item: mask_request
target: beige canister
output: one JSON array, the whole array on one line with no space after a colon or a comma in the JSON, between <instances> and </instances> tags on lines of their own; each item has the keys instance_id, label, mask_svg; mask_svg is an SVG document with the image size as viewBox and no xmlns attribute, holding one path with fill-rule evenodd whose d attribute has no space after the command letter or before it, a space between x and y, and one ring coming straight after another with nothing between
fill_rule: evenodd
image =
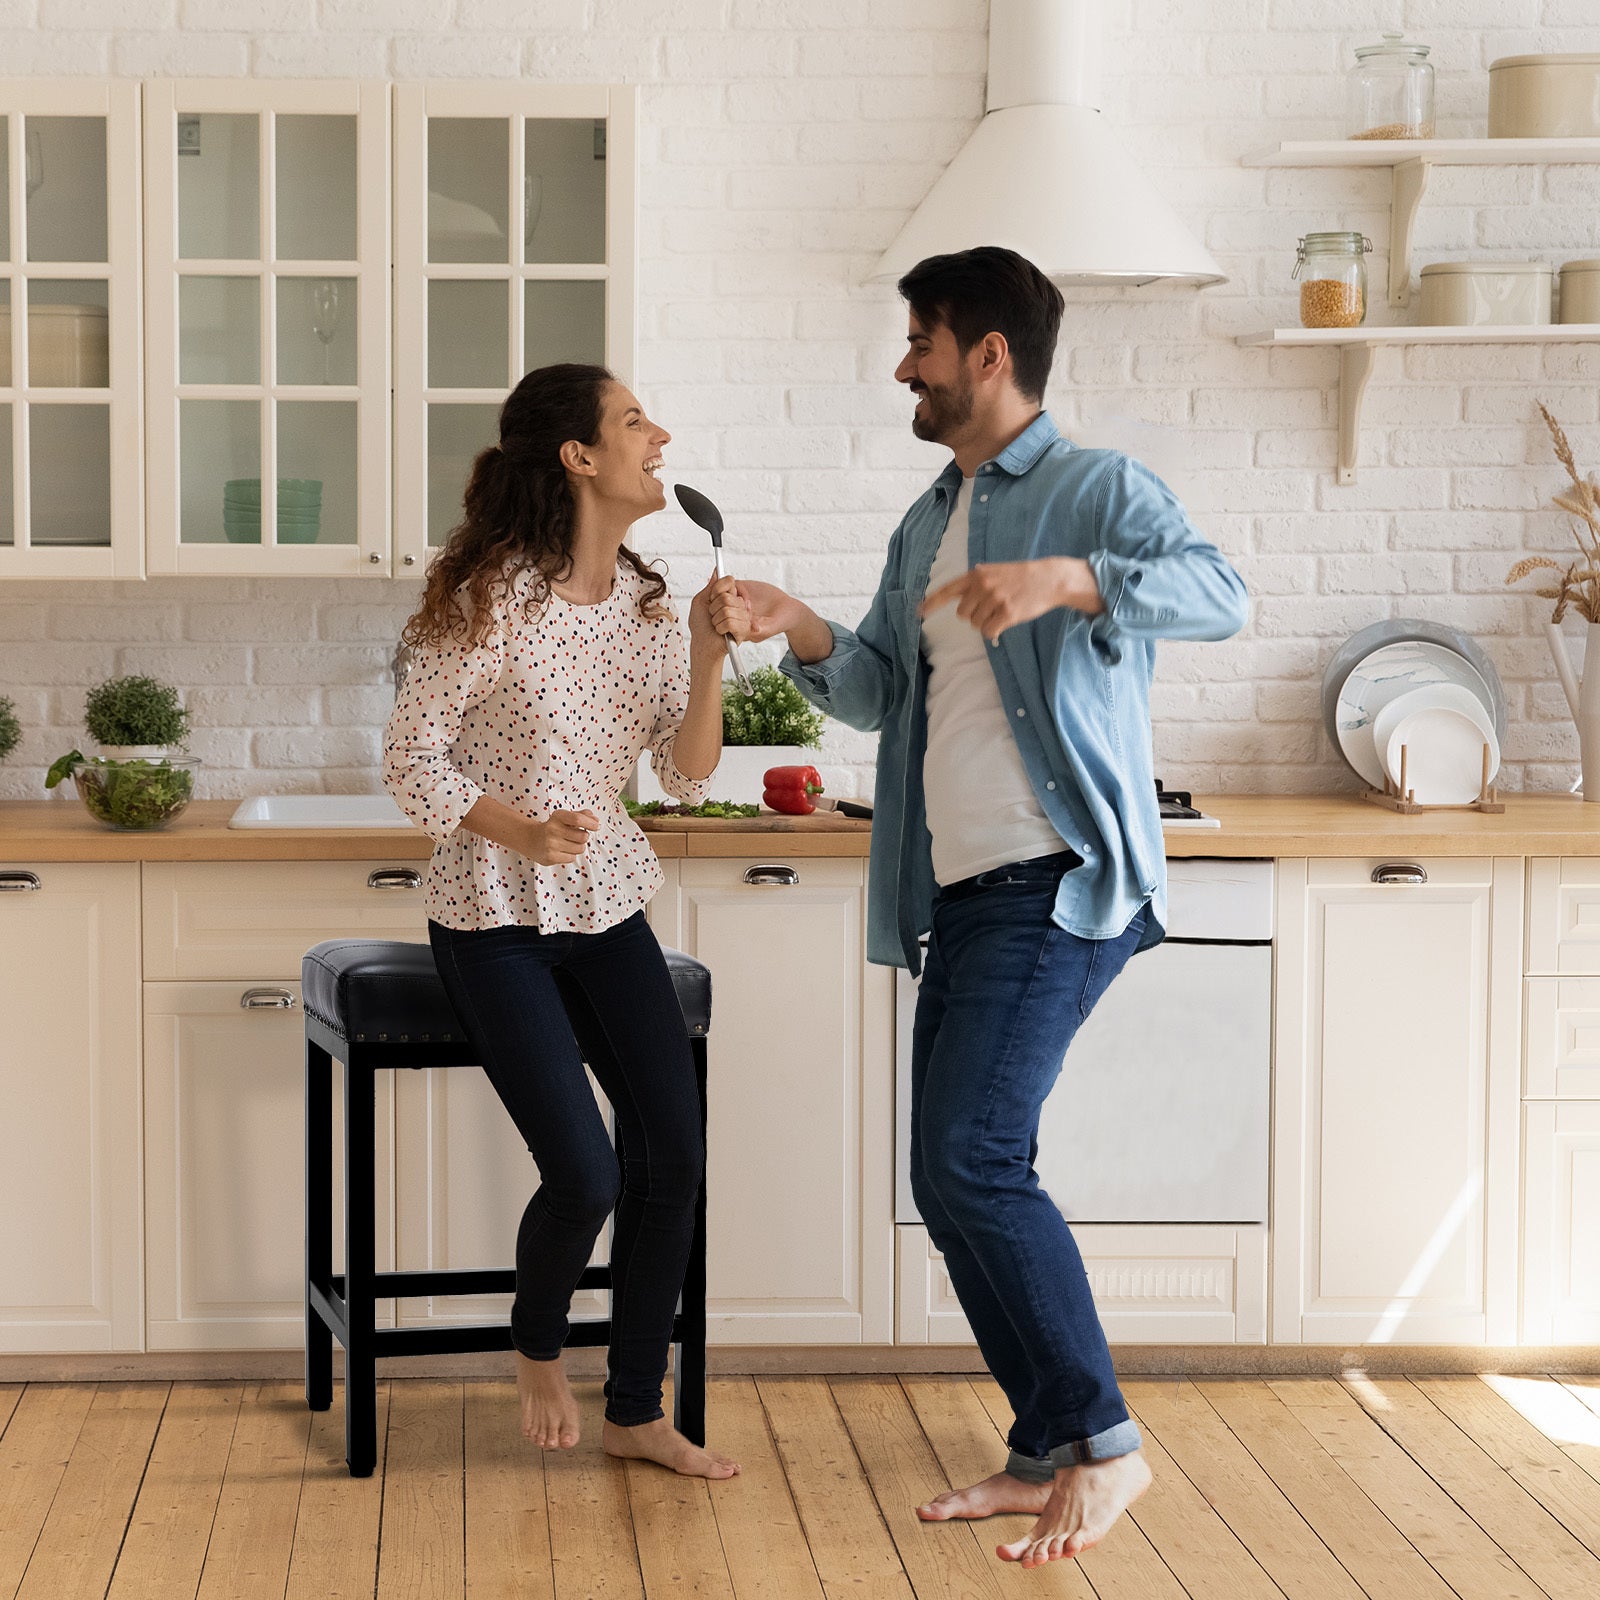
<instances>
[{"instance_id":1,"label":"beige canister","mask_svg":"<svg viewBox=\"0 0 1600 1600\"><path fill-rule=\"evenodd\" d=\"M1425 326L1505 326L1549 324L1552 320L1552 268L1545 262L1439 262L1420 269L1419 321Z\"/></svg>"},{"instance_id":2,"label":"beige canister","mask_svg":"<svg viewBox=\"0 0 1600 1600\"><path fill-rule=\"evenodd\" d=\"M1505 57L1490 63L1488 133L1491 138L1544 138L1600 137L1600 54L1570 53Z\"/></svg>"},{"instance_id":3,"label":"beige canister","mask_svg":"<svg viewBox=\"0 0 1600 1600\"><path fill-rule=\"evenodd\" d=\"M77 304L35 304L29 307L30 351L29 385L37 387L107 387L109 380L108 313L104 306ZM12 364L11 306L0 307L0 381L15 383L17 376Z\"/></svg>"},{"instance_id":4,"label":"beige canister","mask_svg":"<svg viewBox=\"0 0 1600 1600\"><path fill-rule=\"evenodd\" d=\"M1560 298L1559 323L1564 324L1600 324L1600 259L1584 259L1567 262L1561 267L1559 276Z\"/></svg>"}]
</instances>

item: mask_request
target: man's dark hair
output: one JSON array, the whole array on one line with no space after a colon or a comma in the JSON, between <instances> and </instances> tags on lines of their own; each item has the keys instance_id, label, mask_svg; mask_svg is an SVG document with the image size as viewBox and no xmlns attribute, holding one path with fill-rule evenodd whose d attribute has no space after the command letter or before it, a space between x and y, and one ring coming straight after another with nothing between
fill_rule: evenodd
<instances>
[{"instance_id":1,"label":"man's dark hair","mask_svg":"<svg viewBox=\"0 0 1600 1600\"><path fill-rule=\"evenodd\" d=\"M963 356L991 331L1004 335L1012 355L1016 388L1025 398L1041 403L1052 364L1064 303L1060 290L1029 260L1003 247L983 246L956 253L933 256L918 263L899 280L898 290L924 327L948 326Z\"/></svg>"}]
</instances>

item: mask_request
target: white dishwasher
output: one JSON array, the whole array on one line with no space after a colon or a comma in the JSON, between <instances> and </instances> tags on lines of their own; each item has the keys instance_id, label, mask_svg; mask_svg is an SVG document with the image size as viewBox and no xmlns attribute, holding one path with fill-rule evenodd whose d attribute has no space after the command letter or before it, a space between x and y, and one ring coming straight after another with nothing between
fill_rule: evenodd
<instances>
[{"instance_id":1,"label":"white dishwasher","mask_svg":"<svg viewBox=\"0 0 1600 1600\"><path fill-rule=\"evenodd\" d=\"M1104 1223L1257 1223L1267 1221L1271 1065L1273 862L1192 857L1168 860L1168 937L1160 946L1134 957L1108 990L1067 1051L1062 1074L1042 1109L1036 1166L1044 1187L1070 1221ZM920 1222L909 1185L911 1028L917 983L902 969L897 975L896 1120L896 1223Z\"/></svg>"}]
</instances>

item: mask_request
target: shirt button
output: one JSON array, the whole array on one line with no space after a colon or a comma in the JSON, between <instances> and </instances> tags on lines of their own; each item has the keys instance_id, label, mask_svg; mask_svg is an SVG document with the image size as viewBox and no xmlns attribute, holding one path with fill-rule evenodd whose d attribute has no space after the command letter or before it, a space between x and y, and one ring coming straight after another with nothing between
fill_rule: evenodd
<instances>
[{"instance_id":1,"label":"shirt button","mask_svg":"<svg viewBox=\"0 0 1600 1600\"><path fill-rule=\"evenodd\" d=\"M987 493L980 495L980 502L987 502L989 497Z\"/></svg>"},{"instance_id":2,"label":"shirt button","mask_svg":"<svg viewBox=\"0 0 1600 1600\"><path fill-rule=\"evenodd\" d=\"M1055 783L1052 781L1047 781L1047 790L1054 791L1056 787Z\"/></svg>"},{"instance_id":3,"label":"shirt button","mask_svg":"<svg viewBox=\"0 0 1600 1600\"><path fill-rule=\"evenodd\" d=\"M1016 711L1016 716L1023 719L1026 715L1025 709L1019 707Z\"/></svg>"}]
</instances>

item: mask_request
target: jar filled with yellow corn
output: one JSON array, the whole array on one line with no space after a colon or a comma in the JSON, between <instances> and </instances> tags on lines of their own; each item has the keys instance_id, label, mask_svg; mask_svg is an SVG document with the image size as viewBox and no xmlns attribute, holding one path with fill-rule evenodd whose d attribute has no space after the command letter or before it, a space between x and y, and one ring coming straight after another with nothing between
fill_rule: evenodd
<instances>
[{"instance_id":1,"label":"jar filled with yellow corn","mask_svg":"<svg viewBox=\"0 0 1600 1600\"><path fill-rule=\"evenodd\" d=\"M1299 240L1296 263L1292 276L1300 282L1300 320L1306 328L1349 328L1359 326L1366 318L1367 288L1364 256L1372 250L1371 240L1359 232L1322 232L1308 234Z\"/></svg>"}]
</instances>

